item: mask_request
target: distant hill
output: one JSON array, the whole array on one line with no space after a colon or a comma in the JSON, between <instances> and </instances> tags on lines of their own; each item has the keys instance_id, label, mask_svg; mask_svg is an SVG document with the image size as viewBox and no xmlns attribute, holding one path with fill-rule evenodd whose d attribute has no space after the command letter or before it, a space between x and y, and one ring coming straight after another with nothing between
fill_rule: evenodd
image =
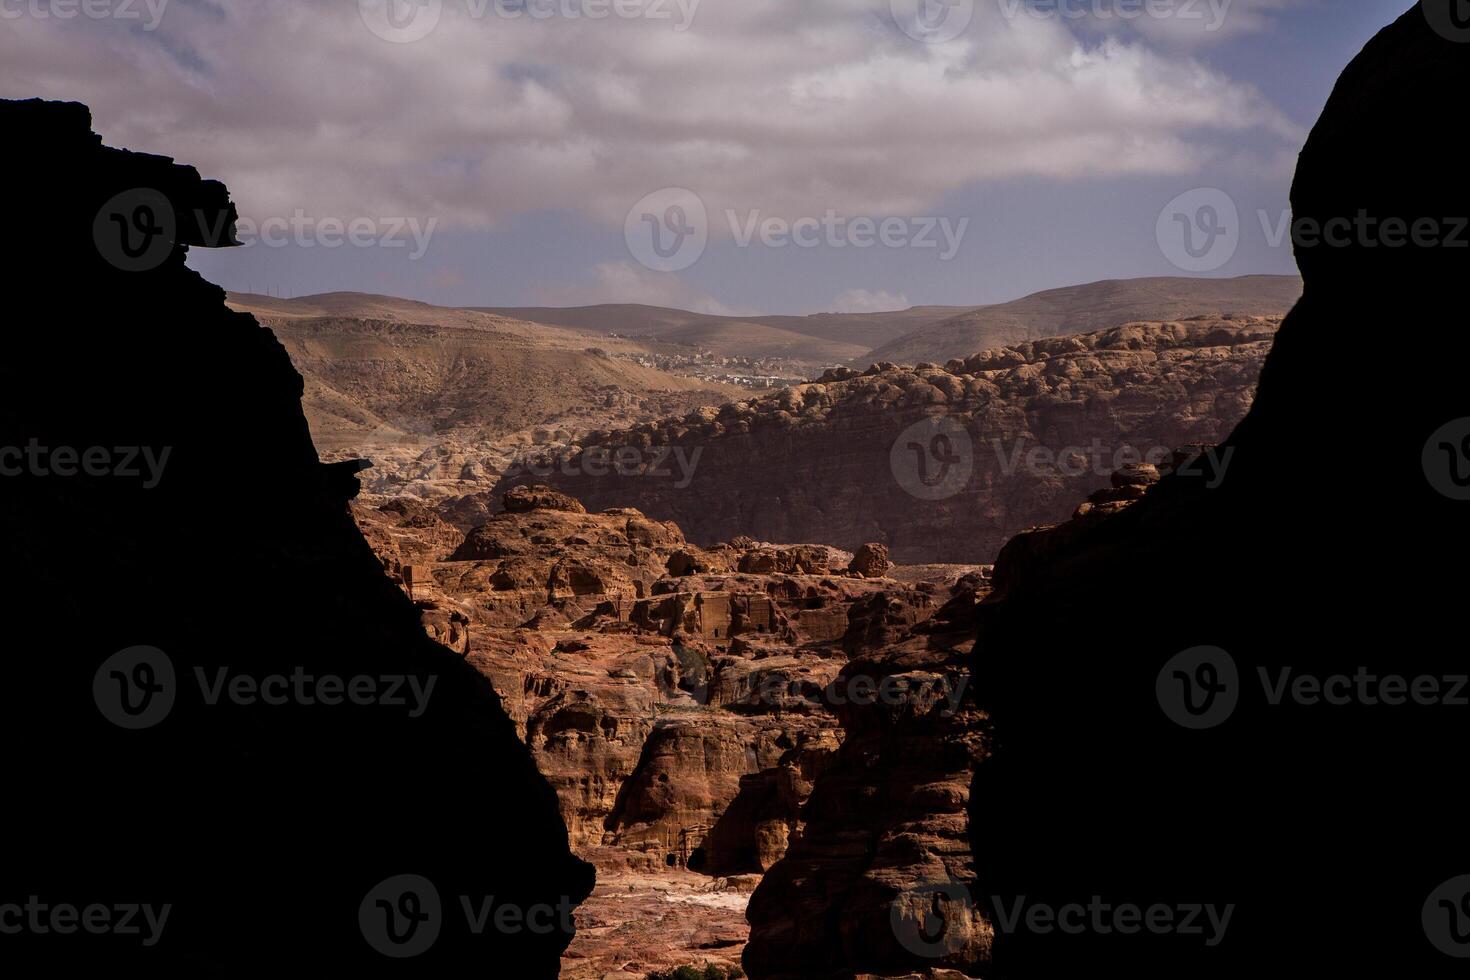
<instances>
[{"instance_id":1,"label":"distant hill","mask_svg":"<svg viewBox=\"0 0 1470 980\"><path fill-rule=\"evenodd\" d=\"M404 298L353 292L335 292L285 299L256 294L228 293L229 306L254 313L261 320L281 321L310 318L343 317L461 328L523 338L543 347L583 350L589 346L588 331L540 322L531 322L488 311L439 306ZM635 343L621 344L600 342L590 346L623 352L645 351L646 345Z\"/></svg>"},{"instance_id":2,"label":"distant hill","mask_svg":"<svg viewBox=\"0 0 1470 980\"><path fill-rule=\"evenodd\" d=\"M828 313L805 316L772 315L745 317L726 317L637 304L606 304L571 308L522 307L518 308L476 308L479 312L601 334L612 332L626 337L653 338L662 343L696 347L724 356L781 356L816 364L848 360L915 330L939 323L971 308L934 306L879 313Z\"/></svg>"},{"instance_id":3,"label":"distant hill","mask_svg":"<svg viewBox=\"0 0 1470 980\"><path fill-rule=\"evenodd\" d=\"M1225 279L1165 277L1112 280L1039 292L1011 302L974 309L917 328L853 359L854 366L865 367L872 362L891 362L899 364L940 363L970 356L979 351L1051 337L1086 333L1140 321L1166 321L1207 314L1274 315L1288 312L1302 293L1300 277L1259 275Z\"/></svg>"},{"instance_id":4,"label":"distant hill","mask_svg":"<svg viewBox=\"0 0 1470 980\"><path fill-rule=\"evenodd\" d=\"M669 410L727 401L740 395L741 389L661 371L590 349L639 353L637 344L591 343L584 333L472 311L438 307L397 298L341 293L290 300L231 293L230 307L252 313L275 332L306 381L304 406L319 447L334 448L432 440L449 434L458 438L495 439L535 427L574 429L633 421Z\"/></svg>"}]
</instances>

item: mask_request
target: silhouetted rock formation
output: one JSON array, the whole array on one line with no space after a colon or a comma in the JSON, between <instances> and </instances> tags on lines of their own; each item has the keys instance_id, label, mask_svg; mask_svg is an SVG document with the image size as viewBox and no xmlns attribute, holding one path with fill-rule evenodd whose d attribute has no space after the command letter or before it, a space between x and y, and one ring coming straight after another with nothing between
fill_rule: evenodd
<instances>
[{"instance_id":1,"label":"silhouetted rock formation","mask_svg":"<svg viewBox=\"0 0 1470 980\"><path fill-rule=\"evenodd\" d=\"M748 908L753 929L744 962L753 979L913 974L953 967L988 980L1049 980L1061 977L1460 976L1468 952L1466 856L1459 829L1468 670L1457 612L1463 601L1470 483L1470 397L1455 375L1470 353L1462 328L1470 248L1375 240L1386 218L1464 241L1470 186L1451 166L1457 140L1443 97L1470 81L1470 47L1433 32L1417 7L1372 42L1346 72L1303 153L1292 198L1306 296L1280 328L1250 413L1223 446L1118 473L1064 524L1021 534L1004 548L994 572L995 593L977 607L971 735L985 740L968 795L969 862L932 846L892 858L873 842L905 839L948 808L925 814L903 804L902 760L938 759L944 736L909 722L886 736L905 751L883 752L865 768L845 762L863 742L852 733L812 791L805 840L770 871ZM1400 370L1367 353L1392 323L1426 348L1419 370ZM1381 224L1343 246L1314 245L1310 230L1366 214ZM1286 667L1288 684L1344 676L1314 697L1311 684L1270 703ZM874 880L890 885L889 930L880 937ZM1415 704L1432 689L1452 703ZM927 864L929 874L904 878L898 870Z\"/></svg>"},{"instance_id":2,"label":"silhouetted rock formation","mask_svg":"<svg viewBox=\"0 0 1470 980\"><path fill-rule=\"evenodd\" d=\"M1438 35L1417 7L1373 40L1345 72L1302 154L1292 197L1299 230L1366 215L1378 222L1427 220L1461 245L1384 245L1377 230L1336 248L1296 236L1306 295L1279 330L1252 411L1219 452L1232 454L1221 484L1181 471L1163 478L1136 503L1013 543L995 570L1002 597L985 606L975 658L977 697L992 718L995 754L978 767L970 800L976 900L997 930L986 980L1059 977L1452 976L1465 968L1433 944L1465 931L1460 889L1439 905L1430 893L1467 869L1460 822L1467 706L1367 703L1354 679L1330 689L1349 703L1271 696L1284 667L1301 677L1431 677L1442 696L1467 672L1460 616L1465 591L1466 504L1435 490L1467 463L1462 434L1445 438L1440 427L1470 415L1470 396L1457 376L1469 353L1463 325L1470 252L1464 245L1470 183L1452 166L1460 136L1444 97L1470 82L1470 46ZM1218 945L1203 914L1203 935L1000 928L1022 895L1027 907L1091 903L1235 906ZM1424 353L1406 371L1372 354L1396 324ZM1392 699L1392 684L1367 693Z\"/></svg>"},{"instance_id":3,"label":"silhouetted rock formation","mask_svg":"<svg viewBox=\"0 0 1470 980\"><path fill-rule=\"evenodd\" d=\"M864 372L835 368L816 381L770 395L619 431L597 431L560 456L540 451L499 483L501 487L547 481L594 509L629 505L659 519L674 520L697 543L728 540L739 533L779 542L823 541L852 551L869 542L883 543L898 562L990 562L1009 538L1021 529L1066 518L1078 498L1106 484L1108 474L1126 463L1191 442L1219 442L1244 415L1280 317L1201 317L1174 323L1133 323L1097 333L1035 341L978 353L943 366L879 364Z\"/></svg>"},{"instance_id":4,"label":"silhouetted rock formation","mask_svg":"<svg viewBox=\"0 0 1470 980\"><path fill-rule=\"evenodd\" d=\"M139 976L254 976L306 969L349 975L554 977L570 932L570 909L591 890L591 867L572 857L555 798L512 729L488 680L423 632L416 609L386 577L346 512L356 466L322 467L301 410L302 381L270 332L224 306L224 293L184 267L185 245L227 245L234 213L223 187L165 159L103 148L82 105L3 102L0 108L9 201L2 248L12 314L0 376L0 536L5 554L0 584L10 637L0 713L6 744L7 851L0 903L172 906L154 944L141 915L129 917L142 934L43 933L34 924L0 938L0 957L16 976L101 965ZM408 890L382 882L403 874L427 879ZM408 944L393 947L384 930L391 925ZM421 947L411 959L382 955Z\"/></svg>"}]
</instances>

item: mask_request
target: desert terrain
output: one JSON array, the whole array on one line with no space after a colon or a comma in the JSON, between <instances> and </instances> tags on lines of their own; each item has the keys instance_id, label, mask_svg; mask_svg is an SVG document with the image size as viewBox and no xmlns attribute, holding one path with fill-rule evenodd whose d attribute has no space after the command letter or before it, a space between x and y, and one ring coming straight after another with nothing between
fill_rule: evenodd
<instances>
[{"instance_id":1,"label":"desert terrain","mask_svg":"<svg viewBox=\"0 0 1470 980\"><path fill-rule=\"evenodd\" d=\"M974 768L989 751L965 697L978 610L992 590L994 556L1019 530L1076 517L1117 514L1142 498L1163 473L1196 459L1245 414L1280 315L1219 312L1166 321L1130 321L1085 334L1020 342L937 364L828 365L812 377L756 391L637 363L653 354L633 321L672 333L668 311L623 309L604 321L586 312L445 310L381 298L337 297L284 301L253 298L307 381L308 416L332 459L371 458L351 512L388 576L419 609L425 631L488 678L559 802L574 853L597 867L597 887L575 913L579 932L563 958L563 978L647 977L684 967L727 973L803 941L784 932L791 910L830 902L805 891L813 868L852 883L840 901L869 932L937 875L970 881L964 812ZM931 500L890 453L904 430L938 419L975 433L969 473L954 494ZM638 471L586 477L586 454L628 447L694 462L685 485ZM985 921L954 922L956 970L984 958L992 940ZM1006 467L1007 456L1041 447L1061 453L1044 466ZM1148 460L1114 452L1137 446L1154 450Z\"/></svg>"}]
</instances>

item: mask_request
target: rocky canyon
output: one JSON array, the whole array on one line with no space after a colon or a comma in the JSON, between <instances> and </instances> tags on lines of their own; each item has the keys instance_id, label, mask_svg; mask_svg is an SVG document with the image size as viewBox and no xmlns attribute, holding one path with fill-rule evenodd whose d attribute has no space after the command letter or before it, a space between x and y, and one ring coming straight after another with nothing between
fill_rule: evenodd
<instances>
[{"instance_id":1,"label":"rocky canyon","mask_svg":"<svg viewBox=\"0 0 1470 980\"><path fill-rule=\"evenodd\" d=\"M0 101L9 184L0 252L13 285L6 356L0 360L0 597L15 635L0 690L10 830L0 879L0 968L5 974L251 978L301 969L363 977L507 977L513 980L1238 980L1241 977L1458 977L1470 955L1470 881L1461 839L1461 756L1470 728L1460 565L1470 541L1470 410L1461 371L1467 247L1410 234L1401 247L1303 233L1345 222L1421 226L1470 214L1453 98L1470 79L1470 37L1449 0L1427 0L1375 36L1343 73L1305 142L1283 224L1302 276L1235 274L1259 258L1259 242L1199 275L1085 282L986 305L908 304L880 275L811 313L764 315L705 291L731 250L762 246L704 241L688 279L666 279L700 196L688 187L656 192L628 212L616 260L565 247L586 215L537 206L446 230L502 305L440 305L351 290L286 298L223 289L195 271L201 255L244 251L243 218L222 181L162 155L108 146L100 131L208 151L218 136L174 133L167 112L114 128L79 102ZM531 103L540 150L509 155L512 189L568 188L551 147L581 113L535 60L499 69ZM1199 114L1200 90L1230 81L1223 64L1304 8L1267 2L1238 20L1244 41L1190 49L1144 115ZM1027 25L1057 71L1116 58L1131 72L1173 63L1150 31L1080 43L1069 24ZM446 259L345 279L453 302L473 302L465 271ZM1244 225L1255 202L1169 206L1137 227L1214 239ZM883 61L948 76L965 41L924 43L883 15ZM260 193L291 172L281 145L224 156L231 185ZM741 251L740 281L767 270L770 309L795 284L769 273L780 263L818 276L814 253ZM495 163L452 141L432 144L444 194ZM1299 142L1291 115L1232 87L1232 111ZM750 182L764 173L742 143L685 140ZM362 141L364 174L384 104L348 125L289 122ZM212 86L212 61L165 31L156 47ZM802 111L840 106L842 88L825 75L798 84ZM598 85L609 118L640 101L636 74ZM628 168L596 141L577 144L610 187ZM390 14L392 64L425 70ZM530 272L553 238L563 280ZM1126 71L1107 99L1155 91ZM1256 147L1229 128L1231 168ZM658 125L689 136L670 97ZM411 140L390 141L414 187ZM511 103L494 103L494 126L521 124ZM1249 60L1290 59L1287 45L1252 49ZM653 232L654 259L639 258L633 232ZM859 166L837 154L817 184ZM688 54L666 31L655 60Z\"/></svg>"},{"instance_id":2,"label":"rocky canyon","mask_svg":"<svg viewBox=\"0 0 1470 980\"><path fill-rule=\"evenodd\" d=\"M741 538L704 549L689 543L678 526L623 508L590 513L574 498L539 485L509 491L489 519L462 532L439 510L401 500L354 504L354 515L385 568L421 610L426 631L489 679L558 798L574 851L598 867L599 888L578 913L579 932L564 961L563 977L637 974L694 963L738 968L746 940L745 907L758 881L810 835L808 799L826 771L846 758L854 726L845 715L851 705L879 706L896 717L934 718L951 728L963 727L968 675L961 658L969 610L988 590L988 567L892 566L880 546L849 553L825 545L775 546ZM962 806L969 763L957 760L930 773L932 798ZM955 837L938 826L910 843L937 861ZM923 864L897 869L876 904L900 894ZM931 630L946 652L927 654Z\"/></svg>"},{"instance_id":3,"label":"rocky canyon","mask_svg":"<svg viewBox=\"0 0 1470 980\"><path fill-rule=\"evenodd\" d=\"M852 550L867 542L883 543L900 562L991 562L1011 536L1029 527L1063 520L1089 493L1106 488L1112 472L1132 463L1159 464L1179 446L1217 443L1244 417L1280 317L1203 315L1181 321L1128 323L1104 331L976 352L943 365L878 363L865 370L833 369L810 383L625 429L592 431L577 444L558 451L531 450L500 480L503 488L530 481L550 483L595 507L634 506L654 517L676 521L694 541L709 543L743 534L783 542L822 541Z\"/></svg>"}]
</instances>

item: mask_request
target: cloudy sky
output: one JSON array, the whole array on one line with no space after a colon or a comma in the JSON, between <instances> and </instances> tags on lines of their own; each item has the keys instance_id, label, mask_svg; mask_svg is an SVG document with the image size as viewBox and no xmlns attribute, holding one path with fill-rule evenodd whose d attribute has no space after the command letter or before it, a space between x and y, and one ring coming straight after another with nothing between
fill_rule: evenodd
<instances>
[{"instance_id":1,"label":"cloudy sky","mask_svg":"<svg viewBox=\"0 0 1470 980\"><path fill-rule=\"evenodd\" d=\"M243 217L244 249L194 253L191 264L227 287L290 295L352 289L465 305L556 305L638 301L718 312L807 312L1001 301L1044 288L1113 277L1294 271L1281 223L1295 154L1341 68L1371 34L1409 6L1408 0L0 0L0 96L84 100L108 143L172 155L228 182Z\"/></svg>"}]
</instances>

